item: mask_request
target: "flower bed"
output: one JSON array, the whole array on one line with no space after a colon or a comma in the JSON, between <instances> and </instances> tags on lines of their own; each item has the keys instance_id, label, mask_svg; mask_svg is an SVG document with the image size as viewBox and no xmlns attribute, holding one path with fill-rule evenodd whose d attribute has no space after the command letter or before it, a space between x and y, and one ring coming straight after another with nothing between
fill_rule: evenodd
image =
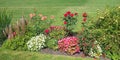
<instances>
[{"instance_id":1,"label":"flower bed","mask_svg":"<svg viewBox=\"0 0 120 60\"><path fill-rule=\"evenodd\" d=\"M36 12L30 14L30 20L28 20L28 21L22 18L24 20L19 20L21 21L16 23L21 23L21 25L19 26L11 26L15 28L10 28L8 29L10 32L6 35L7 34L3 34L7 36L8 37L13 36L12 38L8 38L4 44L3 45L4 48L6 48L14 50L23 50L38 51L45 48L49 48L50 49L64 52L70 55L73 55L77 53L83 52L83 55L88 56L89 56L100 59L100 56L107 54L111 59L118 54L117 49L119 52L118 45L120 44L115 41L119 41L116 36L115 34L117 34L116 31L118 32L117 28L119 27L116 25L118 20L119 19L118 15L120 14L116 13L119 11L119 8L118 8L114 10L116 11L110 11L108 15L105 14L103 17L98 18L97 22L95 21L91 21L88 14L85 12L83 13L81 17L82 17L81 22L81 30L77 31L74 32L75 27L78 20L77 17L80 15L77 13L72 13L71 11L67 11L63 16L63 21L61 22L65 23L61 26L55 26L51 24L54 23L54 17L53 15L48 18L49 17L41 14L37 14ZM116 39L115 40L114 43L116 42L116 43L112 48L112 43L106 40L108 39L111 41L112 38ZM116 24L112 24L110 21L112 21L116 22ZM104 28L106 28L106 25L109 26L107 29L104 30ZM110 25L106 24L109 22L113 25ZM113 59L119 59L118 56ZM7 28L6 29L5 33L6 32L7 32ZM113 17L111 17L112 15L113 14ZM115 14L117 15L114 16L114 14ZM112 35L112 36L110 35L111 33ZM116 49L114 47L115 45ZM113 20L116 19L115 21ZM102 31L103 33L100 32ZM105 35L103 34L106 33ZM108 19L109 21L107 21ZM112 37L113 35L114 37ZM115 36L116 38L114 38ZM110 49L111 47L111 51ZM49 25L46 25L47 24ZM99 29L101 30L98 30ZM75 33L77 34L74 34ZM103 39L104 38L106 39Z\"/></svg>"}]
</instances>

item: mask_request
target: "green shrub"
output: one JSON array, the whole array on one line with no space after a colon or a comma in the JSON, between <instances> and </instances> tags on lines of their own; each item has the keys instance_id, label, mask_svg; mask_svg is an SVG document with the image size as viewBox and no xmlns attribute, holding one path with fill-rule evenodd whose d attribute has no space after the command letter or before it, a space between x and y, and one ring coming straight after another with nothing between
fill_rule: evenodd
<instances>
[{"instance_id":1,"label":"green shrub","mask_svg":"<svg viewBox=\"0 0 120 60\"><path fill-rule=\"evenodd\" d=\"M22 36L16 36L15 38L8 40L7 40L3 43L2 48L4 48L14 50L27 50L27 45L26 44L27 42L30 38L30 36L26 35Z\"/></svg>"},{"instance_id":2,"label":"green shrub","mask_svg":"<svg viewBox=\"0 0 120 60\"><path fill-rule=\"evenodd\" d=\"M58 49L58 45L57 41L59 40L54 39L50 39L48 38L46 42L46 46L51 49L56 50Z\"/></svg>"},{"instance_id":3,"label":"green shrub","mask_svg":"<svg viewBox=\"0 0 120 60\"><path fill-rule=\"evenodd\" d=\"M4 28L9 25L12 19L12 13L8 10L4 8L1 8L0 11L0 47L4 41L5 41L7 37L4 36L3 31Z\"/></svg>"},{"instance_id":4,"label":"green shrub","mask_svg":"<svg viewBox=\"0 0 120 60\"><path fill-rule=\"evenodd\" d=\"M120 58L118 57L114 59L115 56L120 56L120 38L119 40L120 34L120 20L119 22L120 18L120 8L119 7L116 7L112 8L108 8L103 11L104 12L99 12L98 16L94 18L97 20L95 20L95 24L92 32L96 38L100 43L104 52L107 56L108 57L114 60L119 60Z\"/></svg>"}]
</instances>

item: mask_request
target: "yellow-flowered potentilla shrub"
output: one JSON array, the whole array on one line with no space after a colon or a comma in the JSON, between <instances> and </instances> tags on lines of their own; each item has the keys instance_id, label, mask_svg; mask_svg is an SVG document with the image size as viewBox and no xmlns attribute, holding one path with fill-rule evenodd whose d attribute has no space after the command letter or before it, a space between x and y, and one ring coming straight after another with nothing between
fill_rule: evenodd
<instances>
[{"instance_id":1,"label":"yellow-flowered potentilla shrub","mask_svg":"<svg viewBox=\"0 0 120 60\"><path fill-rule=\"evenodd\" d=\"M27 43L28 50L33 51L38 51L45 46L45 42L46 36L43 34L41 34L37 36L31 38Z\"/></svg>"}]
</instances>

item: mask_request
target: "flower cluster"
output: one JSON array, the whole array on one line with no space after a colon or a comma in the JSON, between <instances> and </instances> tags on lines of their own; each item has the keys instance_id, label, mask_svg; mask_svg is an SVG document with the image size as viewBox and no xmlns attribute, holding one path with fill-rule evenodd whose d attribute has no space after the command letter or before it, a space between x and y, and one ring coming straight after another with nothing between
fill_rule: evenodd
<instances>
[{"instance_id":1,"label":"flower cluster","mask_svg":"<svg viewBox=\"0 0 120 60\"><path fill-rule=\"evenodd\" d=\"M78 43L80 42L78 42L78 38L77 38L73 36L71 37L67 37L62 39L58 41L58 46L60 50L68 53L72 55L73 54L81 51L80 50Z\"/></svg>"},{"instance_id":2,"label":"flower cluster","mask_svg":"<svg viewBox=\"0 0 120 60\"><path fill-rule=\"evenodd\" d=\"M78 13L72 13L69 11L65 13L64 16L63 21L64 19L64 24L65 24L67 29L70 30L74 28L72 26L76 24L77 20L77 18L76 18L78 15Z\"/></svg>"},{"instance_id":3,"label":"flower cluster","mask_svg":"<svg viewBox=\"0 0 120 60\"><path fill-rule=\"evenodd\" d=\"M39 18L39 20L43 20L43 21L48 19L48 17L43 15L44 14L39 14L37 15L36 13L33 13L29 14L30 19L34 19L32 20ZM55 17L56 16L52 15L51 14L50 19L54 19Z\"/></svg>"},{"instance_id":4,"label":"flower cluster","mask_svg":"<svg viewBox=\"0 0 120 60\"><path fill-rule=\"evenodd\" d=\"M94 47L90 49L89 55L96 58L100 58L98 57L102 55L102 50L100 46L97 41L94 42L95 46Z\"/></svg>"},{"instance_id":5,"label":"flower cluster","mask_svg":"<svg viewBox=\"0 0 120 60\"><path fill-rule=\"evenodd\" d=\"M35 13L31 13L32 14L29 14L31 20L35 15L36 17L36 14Z\"/></svg>"},{"instance_id":6,"label":"flower cluster","mask_svg":"<svg viewBox=\"0 0 120 60\"><path fill-rule=\"evenodd\" d=\"M33 51L37 51L44 47L45 46L45 42L46 36L42 34L39 35L31 38L27 43L28 50Z\"/></svg>"}]
</instances>

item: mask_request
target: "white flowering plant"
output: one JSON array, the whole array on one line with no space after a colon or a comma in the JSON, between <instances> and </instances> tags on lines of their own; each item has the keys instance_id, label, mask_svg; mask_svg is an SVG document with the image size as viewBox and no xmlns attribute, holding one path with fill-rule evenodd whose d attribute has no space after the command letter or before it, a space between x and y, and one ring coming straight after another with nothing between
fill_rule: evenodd
<instances>
[{"instance_id":1,"label":"white flowering plant","mask_svg":"<svg viewBox=\"0 0 120 60\"><path fill-rule=\"evenodd\" d=\"M94 47L90 49L89 54L91 57L99 58L102 54L102 50L100 46L97 41L94 42L95 46Z\"/></svg>"},{"instance_id":2,"label":"white flowering plant","mask_svg":"<svg viewBox=\"0 0 120 60\"><path fill-rule=\"evenodd\" d=\"M45 42L46 36L43 34L41 34L37 36L31 38L27 43L28 50L33 51L38 51L43 48L45 47Z\"/></svg>"}]
</instances>

